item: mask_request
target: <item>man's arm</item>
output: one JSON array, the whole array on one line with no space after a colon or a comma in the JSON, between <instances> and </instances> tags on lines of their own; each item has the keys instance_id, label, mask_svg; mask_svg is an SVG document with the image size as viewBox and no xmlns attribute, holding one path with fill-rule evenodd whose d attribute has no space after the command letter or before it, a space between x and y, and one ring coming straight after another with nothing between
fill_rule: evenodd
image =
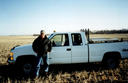
<instances>
[{"instance_id":1,"label":"man's arm","mask_svg":"<svg viewBox=\"0 0 128 83\"><path fill-rule=\"evenodd\" d=\"M38 42L38 39L35 39L32 45L32 47L34 51L34 52L38 53L38 44L37 46Z\"/></svg>"}]
</instances>

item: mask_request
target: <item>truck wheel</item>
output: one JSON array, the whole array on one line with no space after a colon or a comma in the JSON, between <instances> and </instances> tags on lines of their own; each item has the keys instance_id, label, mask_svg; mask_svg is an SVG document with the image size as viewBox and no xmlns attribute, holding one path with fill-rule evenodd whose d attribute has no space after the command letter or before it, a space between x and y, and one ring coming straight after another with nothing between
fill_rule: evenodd
<instances>
[{"instance_id":1,"label":"truck wheel","mask_svg":"<svg viewBox=\"0 0 128 83\"><path fill-rule=\"evenodd\" d=\"M107 68L113 68L111 69L118 67L120 62L121 61L117 58L107 58L104 64Z\"/></svg>"},{"instance_id":2,"label":"truck wheel","mask_svg":"<svg viewBox=\"0 0 128 83\"><path fill-rule=\"evenodd\" d=\"M28 74L29 76L32 70L33 66L31 63L25 63L24 65L23 63L22 70L24 73L24 74L28 76Z\"/></svg>"},{"instance_id":3,"label":"truck wheel","mask_svg":"<svg viewBox=\"0 0 128 83\"><path fill-rule=\"evenodd\" d=\"M35 56L31 55L23 55L25 56L21 56L17 57L15 65L17 66L15 66L17 71L19 75L19 76L23 77L21 76L26 77L30 77L32 74L35 66L36 58Z\"/></svg>"},{"instance_id":4,"label":"truck wheel","mask_svg":"<svg viewBox=\"0 0 128 83\"><path fill-rule=\"evenodd\" d=\"M21 76L25 77L29 77L32 73L34 65L31 61L23 61L25 62L20 62L19 64L19 62L16 64L16 68L18 71L20 75Z\"/></svg>"}]
</instances>

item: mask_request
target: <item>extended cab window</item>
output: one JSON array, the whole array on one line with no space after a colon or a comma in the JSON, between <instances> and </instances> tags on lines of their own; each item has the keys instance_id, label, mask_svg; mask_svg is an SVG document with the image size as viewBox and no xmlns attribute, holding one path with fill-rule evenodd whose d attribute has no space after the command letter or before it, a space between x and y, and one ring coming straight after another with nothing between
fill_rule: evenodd
<instances>
[{"instance_id":1,"label":"extended cab window","mask_svg":"<svg viewBox=\"0 0 128 83\"><path fill-rule=\"evenodd\" d=\"M72 38L72 42L74 46L77 45L82 45L82 39L80 34L78 33L73 33L75 34L71 34Z\"/></svg>"},{"instance_id":2,"label":"extended cab window","mask_svg":"<svg viewBox=\"0 0 128 83\"><path fill-rule=\"evenodd\" d=\"M57 34L59 35L55 35L51 40L53 46L69 46L69 41L68 34Z\"/></svg>"}]
</instances>

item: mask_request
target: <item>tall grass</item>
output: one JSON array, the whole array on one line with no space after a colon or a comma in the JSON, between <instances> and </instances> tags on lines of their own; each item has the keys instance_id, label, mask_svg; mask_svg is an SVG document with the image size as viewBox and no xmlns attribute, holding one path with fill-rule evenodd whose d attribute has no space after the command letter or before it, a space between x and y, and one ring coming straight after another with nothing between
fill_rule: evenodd
<instances>
[{"instance_id":1,"label":"tall grass","mask_svg":"<svg viewBox=\"0 0 128 83\"><path fill-rule=\"evenodd\" d=\"M0 83L35 83L40 83L61 82L80 82L84 83L93 82L97 82L101 81L108 82L128 82L128 59L121 60L119 67L115 69L111 69L103 68L101 64L99 63L84 64L80 64L62 65L51 65L50 67L50 71L48 75L45 75L41 74L41 75L38 79L34 80L30 79L25 79L24 77L20 78L19 73L18 75L15 71L14 72L12 67L9 67L7 62L8 56L9 53L11 48L16 45L21 45L28 44L32 43L35 38L36 37L30 36L26 36L28 37L23 36L17 37L19 36L1 36L0 39ZM91 35L91 37L108 37L112 38L115 37L122 38L127 38L128 36L128 35L119 34L115 34L107 36L105 34L103 35Z\"/></svg>"}]
</instances>

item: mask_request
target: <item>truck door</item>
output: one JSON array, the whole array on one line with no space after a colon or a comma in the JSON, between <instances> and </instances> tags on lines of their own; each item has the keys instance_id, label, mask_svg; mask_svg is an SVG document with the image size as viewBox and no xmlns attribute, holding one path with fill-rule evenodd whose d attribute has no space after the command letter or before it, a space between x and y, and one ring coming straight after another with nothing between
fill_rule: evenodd
<instances>
[{"instance_id":1,"label":"truck door","mask_svg":"<svg viewBox=\"0 0 128 83\"><path fill-rule=\"evenodd\" d=\"M86 46L83 39L85 39L85 36L83 36L79 33L73 33L71 34L72 42L72 63L79 63L88 62L88 51L87 44Z\"/></svg>"},{"instance_id":2,"label":"truck door","mask_svg":"<svg viewBox=\"0 0 128 83\"><path fill-rule=\"evenodd\" d=\"M69 43L69 35L67 34L56 34L51 40L52 44L53 48L52 46L51 56L54 56L54 62L52 63L56 64L71 63L71 47Z\"/></svg>"}]
</instances>

